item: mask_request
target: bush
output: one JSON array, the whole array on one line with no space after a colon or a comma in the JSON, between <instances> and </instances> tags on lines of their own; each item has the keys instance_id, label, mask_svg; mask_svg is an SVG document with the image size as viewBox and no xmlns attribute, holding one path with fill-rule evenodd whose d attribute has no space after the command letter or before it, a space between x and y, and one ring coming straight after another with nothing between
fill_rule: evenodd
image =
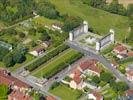
<instances>
[{"instance_id":1,"label":"bush","mask_svg":"<svg viewBox=\"0 0 133 100\"><path fill-rule=\"evenodd\" d=\"M60 83L58 82L54 82L50 88L50 90L52 90L60 85Z\"/></svg>"}]
</instances>

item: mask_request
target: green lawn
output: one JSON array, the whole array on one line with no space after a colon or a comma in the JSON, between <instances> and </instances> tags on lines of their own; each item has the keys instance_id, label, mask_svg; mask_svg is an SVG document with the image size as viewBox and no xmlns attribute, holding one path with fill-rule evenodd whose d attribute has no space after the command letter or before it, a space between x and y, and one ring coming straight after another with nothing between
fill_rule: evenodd
<instances>
[{"instance_id":1,"label":"green lawn","mask_svg":"<svg viewBox=\"0 0 133 100\"><path fill-rule=\"evenodd\" d=\"M58 23L60 22L56 20L49 19L45 17L39 16L41 17L38 17L32 20L32 22L33 22L38 25L47 25L51 27L53 23L59 22Z\"/></svg>"},{"instance_id":2,"label":"green lawn","mask_svg":"<svg viewBox=\"0 0 133 100\"><path fill-rule=\"evenodd\" d=\"M7 98L8 93L7 95L8 92L8 87L5 85L0 85L0 100L6 100Z\"/></svg>"},{"instance_id":3,"label":"green lawn","mask_svg":"<svg viewBox=\"0 0 133 100\"><path fill-rule=\"evenodd\" d=\"M51 93L57 96L58 96L63 100L77 100L79 97L80 99L80 97L82 93L81 91L75 90L72 89L64 85L59 85L59 86L55 88L52 90L50 90Z\"/></svg>"},{"instance_id":4,"label":"green lawn","mask_svg":"<svg viewBox=\"0 0 133 100\"><path fill-rule=\"evenodd\" d=\"M42 77L44 75L48 75L46 74L51 73L55 71L56 68L57 70L57 67L63 67L58 65L62 65L61 64L66 62L75 56L76 55L80 53L72 49L69 49L62 54L57 57L54 58L56 59L54 59L47 64L43 66L38 70L34 72L33 73L34 76L38 77Z\"/></svg>"},{"instance_id":5,"label":"green lawn","mask_svg":"<svg viewBox=\"0 0 133 100\"><path fill-rule=\"evenodd\" d=\"M70 15L77 16L81 17L83 20L87 20L90 26L91 26L97 31L101 34L107 33L111 27L112 28L115 29L117 38L118 40L122 40L125 36L128 36L125 34L128 34L128 18L126 17L113 14L106 12L102 10L97 9L87 6L89 5L82 4L81 0L50 0L62 14L66 14L66 13Z\"/></svg>"}]
</instances>

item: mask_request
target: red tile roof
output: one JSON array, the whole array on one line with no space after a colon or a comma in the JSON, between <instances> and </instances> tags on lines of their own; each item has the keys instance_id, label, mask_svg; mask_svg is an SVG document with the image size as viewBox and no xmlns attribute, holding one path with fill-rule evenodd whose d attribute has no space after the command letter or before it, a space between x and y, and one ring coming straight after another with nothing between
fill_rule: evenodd
<instances>
[{"instance_id":1,"label":"red tile roof","mask_svg":"<svg viewBox=\"0 0 133 100\"><path fill-rule=\"evenodd\" d=\"M4 69L0 69L0 84L13 85L14 85L20 88L31 88L31 86L19 80L11 75L9 74L11 73L7 72L8 71Z\"/></svg>"},{"instance_id":2,"label":"red tile roof","mask_svg":"<svg viewBox=\"0 0 133 100\"><path fill-rule=\"evenodd\" d=\"M124 52L122 51L126 50L128 49L124 46L120 44L119 44L113 49L119 51L120 52Z\"/></svg>"},{"instance_id":3,"label":"red tile roof","mask_svg":"<svg viewBox=\"0 0 133 100\"><path fill-rule=\"evenodd\" d=\"M125 90L124 96L128 96L133 95L133 90L127 90L126 92Z\"/></svg>"},{"instance_id":4,"label":"red tile roof","mask_svg":"<svg viewBox=\"0 0 133 100\"><path fill-rule=\"evenodd\" d=\"M128 51L128 56L133 57L133 51L129 52Z\"/></svg>"},{"instance_id":5,"label":"red tile roof","mask_svg":"<svg viewBox=\"0 0 133 100\"><path fill-rule=\"evenodd\" d=\"M12 91L10 95L9 93L8 100L33 100L33 98L19 91Z\"/></svg>"},{"instance_id":6,"label":"red tile roof","mask_svg":"<svg viewBox=\"0 0 133 100\"><path fill-rule=\"evenodd\" d=\"M72 72L74 75L75 76L80 76L81 75L81 71L78 69L74 69L74 71Z\"/></svg>"},{"instance_id":7,"label":"red tile roof","mask_svg":"<svg viewBox=\"0 0 133 100\"><path fill-rule=\"evenodd\" d=\"M46 99L47 100L57 100L55 98L51 96L47 96Z\"/></svg>"},{"instance_id":8,"label":"red tile roof","mask_svg":"<svg viewBox=\"0 0 133 100\"><path fill-rule=\"evenodd\" d=\"M95 72L100 73L101 71L101 69L96 66L96 64L98 61L94 59L90 59L92 60L87 60L81 63L80 66L80 67L83 71L87 69L91 70Z\"/></svg>"},{"instance_id":9,"label":"red tile roof","mask_svg":"<svg viewBox=\"0 0 133 100\"><path fill-rule=\"evenodd\" d=\"M104 97L98 92L94 91L92 93L96 98L96 100L100 100Z\"/></svg>"},{"instance_id":10,"label":"red tile roof","mask_svg":"<svg viewBox=\"0 0 133 100\"><path fill-rule=\"evenodd\" d=\"M79 76L74 76L73 79L76 83L77 84L79 84L81 81L81 77Z\"/></svg>"}]
</instances>

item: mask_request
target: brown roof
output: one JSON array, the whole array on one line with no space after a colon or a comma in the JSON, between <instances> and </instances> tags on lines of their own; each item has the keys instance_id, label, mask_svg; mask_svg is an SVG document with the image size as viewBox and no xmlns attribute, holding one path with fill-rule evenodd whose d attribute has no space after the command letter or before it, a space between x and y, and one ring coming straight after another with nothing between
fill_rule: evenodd
<instances>
[{"instance_id":1,"label":"brown roof","mask_svg":"<svg viewBox=\"0 0 133 100\"><path fill-rule=\"evenodd\" d=\"M100 73L101 71L102 70L95 65L98 61L93 59L89 60L87 60L81 63L80 66L80 67L83 71L87 69L91 70L95 72Z\"/></svg>"},{"instance_id":2,"label":"brown roof","mask_svg":"<svg viewBox=\"0 0 133 100\"><path fill-rule=\"evenodd\" d=\"M42 48L38 48L34 50L38 53L39 53L45 50Z\"/></svg>"},{"instance_id":3,"label":"brown roof","mask_svg":"<svg viewBox=\"0 0 133 100\"><path fill-rule=\"evenodd\" d=\"M126 75L133 76L133 71L131 70L130 70L125 73L128 74Z\"/></svg>"},{"instance_id":4,"label":"brown roof","mask_svg":"<svg viewBox=\"0 0 133 100\"><path fill-rule=\"evenodd\" d=\"M12 91L10 95L9 93L8 100L33 100L33 98L23 93L18 90L19 91Z\"/></svg>"},{"instance_id":5,"label":"brown roof","mask_svg":"<svg viewBox=\"0 0 133 100\"><path fill-rule=\"evenodd\" d=\"M133 51L129 52L128 51L128 56L133 57Z\"/></svg>"},{"instance_id":6,"label":"brown roof","mask_svg":"<svg viewBox=\"0 0 133 100\"><path fill-rule=\"evenodd\" d=\"M74 76L73 79L76 83L77 84L79 84L81 81L81 77L79 76Z\"/></svg>"},{"instance_id":7,"label":"brown roof","mask_svg":"<svg viewBox=\"0 0 133 100\"><path fill-rule=\"evenodd\" d=\"M80 76L81 75L81 71L78 69L74 69L72 73L75 75L73 76Z\"/></svg>"},{"instance_id":8,"label":"brown roof","mask_svg":"<svg viewBox=\"0 0 133 100\"><path fill-rule=\"evenodd\" d=\"M124 96L128 96L133 95L133 90L127 90L126 92L125 90Z\"/></svg>"},{"instance_id":9,"label":"brown roof","mask_svg":"<svg viewBox=\"0 0 133 100\"><path fill-rule=\"evenodd\" d=\"M57 100L52 96L48 96L47 95L46 100Z\"/></svg>"},{"instance_id":10,"label":"brown roof","mask_svg":"<svg viewBox=\"0 0 133 100\"><path fill-rule=\"evenodd\" d=\"M96 100L100 100L104 97L98 92L94 91L92 93L96 98Z\"/></svg>"},{"instance_id":11,"label":"brown roof","mask_svg":"<svg viewBox=\"0 0 133 100\"><path fill-rule=\"evenodd\" d=\"M126 50L128 49L124 46L120 44L119 44L113 49L118 51L121 52L123 51Z\"/></svg>"},{"instance_id":12,"label":"brown roof","mask_svg":"<svg viewBox=\"0 0 133 100\"><path fill-rule=\"evenodd\" d=\"M31 88L31 86L19 80L11 75L9 74L11 73L7 72L8 71L4 69L0 69L0 84L13 85L15 85L20 88Z\"/></svg>"}]
</instances>

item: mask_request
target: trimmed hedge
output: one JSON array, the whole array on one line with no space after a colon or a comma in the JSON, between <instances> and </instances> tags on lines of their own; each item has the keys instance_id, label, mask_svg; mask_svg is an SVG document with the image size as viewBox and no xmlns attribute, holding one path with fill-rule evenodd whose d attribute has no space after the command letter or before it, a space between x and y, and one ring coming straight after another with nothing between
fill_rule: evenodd
<instances>
[{"instance_id":1,"label":"trimmed hedge","mask_svg":"<svg viewBox=\"0 0 133 100\"><path fill-rule=\"evenodd\" d=\"M44 56L37 60L31 64L25 67L26 70L32 71L39 67L41 65L45 63L50 60L50 59L54 57L65 50L69 48L67 45L64 44L57 47L57 48L48 53L46 53L48 54Z\"/></svg>"},{"instance_id":2,"label":"trimmed hedge","mask_svg":"<svg viewBox=\"0 0 133 100\"><path fill-rule=\"evenodd\" d=\"M69 66L69 64L72 64L73 63L79 59L84 55L80 53L78 53L74 55L70 58L66 60L68 61L58 64L59 65L55 65L57 66L53 68L55 69L50 70L43 75L43 77L48 79L55 75L59 72L63 70L65 68Z\"/></svg>"}]
</instances>

